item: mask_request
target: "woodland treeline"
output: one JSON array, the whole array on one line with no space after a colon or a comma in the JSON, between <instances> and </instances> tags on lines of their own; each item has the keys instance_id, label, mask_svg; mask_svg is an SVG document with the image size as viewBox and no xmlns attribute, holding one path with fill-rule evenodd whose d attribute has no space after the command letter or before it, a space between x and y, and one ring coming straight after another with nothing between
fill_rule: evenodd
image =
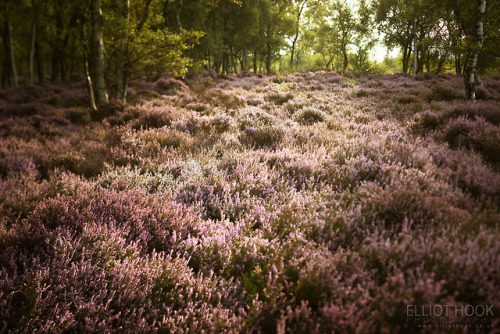
<instances>
[{"instance_id":1,"label":"woodland treeline","mask_svg":"<svg viewBox=\"0 0 500 334\"><path fill-rule=\"evenodd\" d=\"M500 66L500 5L498 0L366 0L352 1L330 0L81 0L77 1L55 0L1 0L0 26L1 30L2 88L17 86L21 73L29 84L41 83L45 80L66 81L77 75L86 75L92 109L111 98L126 101L127 84L135 78L156 72L170 72L180 77L191 71L213 70L218 73L238 72L247 70L269 74L281 70L292 71L317 68L362 74L380 71L368 55L377 42L401 50L397 64L403 73L443 72L452 71L463 75L467 97L474 99L475 86L480 85L479 73L498 70Z\"/></svg>"}]
</instances>

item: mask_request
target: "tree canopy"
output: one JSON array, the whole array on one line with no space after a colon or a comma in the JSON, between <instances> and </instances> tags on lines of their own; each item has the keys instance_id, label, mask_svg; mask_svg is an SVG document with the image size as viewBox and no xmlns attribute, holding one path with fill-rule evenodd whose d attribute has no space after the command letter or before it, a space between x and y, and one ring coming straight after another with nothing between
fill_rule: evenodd
<instances>
[{"instance_id":1,"label":"tree canopy","mask_svg":"<svg viewBox=\"0 0 500 334\"><path fill-rule=\"evenodd\" d=\"M125 101L128 81L158 72L170 72L176 77L205 70L226 73L250 70L270 74L274 72L322 69L365 74L384 70L370 57L377 43L383 43L387 48L400 50L399 62L402 73L444 72L451 71L467 76L466 93L472 99L471 90L480 83L480 73L498 70L500 66L499 33L500 4L498 0L408 0L360 0L356 1L326 0L86 0L76 2L60 0L0 0L0 32L2 56L2 88L19 85L19 77L26 78L29 85L46 80L65 81L75 75L84 74L87 80L92 105L106 102L108 97Z\"/></svg>"}]
</instances>

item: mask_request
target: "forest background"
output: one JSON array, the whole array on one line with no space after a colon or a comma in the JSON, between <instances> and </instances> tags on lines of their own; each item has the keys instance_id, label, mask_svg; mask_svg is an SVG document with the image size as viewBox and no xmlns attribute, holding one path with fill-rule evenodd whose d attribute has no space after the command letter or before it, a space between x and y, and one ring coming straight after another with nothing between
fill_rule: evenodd
<instances>
[{"instance_id":1,"label":"forest background","mask_svg":"<svg viewBox=\"0 0 500 334\"><path fill-rule=\"evenodd\" d=\"M87 82L90 104L93 109L111 99L126 101L129 81L155 73L170 72L177 77L209 70L224 74L243 71L266 73L305 71L321 69L354 73L355 75L399 72L416 74L427 72L437 73L453 72L464 76L465 94L470 99L475 99L475 87L481 84L480 73L497 72L500 66L499 30L500 10L499 1L433 0L363 0L357 1L275 0L85 0L73 2L61 0L2 0L0 13L2 69L1 88L18 86L20 73L29 85L47 80L64 82L84 74ZM379 62L373 59L373 52L384 50L381 45L398 53Z\"/></svg>"}]
</instances>

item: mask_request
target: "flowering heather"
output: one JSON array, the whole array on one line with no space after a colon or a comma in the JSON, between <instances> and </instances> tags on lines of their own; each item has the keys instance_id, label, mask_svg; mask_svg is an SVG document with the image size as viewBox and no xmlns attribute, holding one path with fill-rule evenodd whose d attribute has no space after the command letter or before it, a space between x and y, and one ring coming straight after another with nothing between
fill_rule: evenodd
<instances>
[{"instance_id":1,"label":"flowering heather","mask_svg":"<svg viewBox=\"0 0 500 334\"><path fill-rule=\"evenodd\" d=\"M302 73L265 77L247 72L228 77L209 73L184 81L162 76L140 81L129 89L130 105L111 102L92 114L85 107L84 85L19 88L0 93L0 332L24 333L33 332L297 333L420 332L407 310L415 306L447 305L462 308L468 305L491 307L495 316L480 320L497 329L500 324L500 124L500 80L486 77L475 103L464 101L461 78L450 75L374 75L357 78L328 72ZM459 325L463 318L444 318L452 325ZM430 332L440 332L442 328L426 328ZM493 329L473 327L472 331Z\"/></svg>"}]
</instances>

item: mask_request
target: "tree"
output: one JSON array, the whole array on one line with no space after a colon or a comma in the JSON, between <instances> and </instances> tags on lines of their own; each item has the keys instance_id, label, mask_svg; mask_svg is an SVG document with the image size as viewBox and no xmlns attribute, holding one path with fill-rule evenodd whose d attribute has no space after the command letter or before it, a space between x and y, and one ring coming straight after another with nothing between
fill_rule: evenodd
<instances>
[{"instance_id":1,"label":"tree","mask_svg":"<svg viewBox=\"0 0 500 334\"><path fill-rule=\"evenodd\" d=\"M374 37L372 28L374 24L373 12L366 2L365 0L360 0L358 4L357 15L357 19L355 29L355 37L354 42L356 46L356 52L353 59L353 69L356 74L364 74L372 72L374 69L370 63L369 58L369 52L374 46L376 42L376 38Z\"/></svg>"},{"instance_id":2,"label":"tree","mask_svg":"<svg viewBox=\"0 0 500 334\"><path fill-rule=\"evenodd\" d=\"M456 61L457 72L460 73L463 65L463 70L465 94L468 99L475 100L475 94L476 86L480 85L479 72L484 71L490 67L499 66L493 59L500 57L500 53L498 50L498 43L500 43L500 37L498 33L498 17L500 13L500 2L496 0L489 1L483 0L472 1L466 0L447 0L443 1L431 0L426 0L426 5L445 13L444 20L449 28L449 37L452 51Z\"/></svg>"},{"instance_id":3,"label":"tree","mask_svg":"<svg viewBox=\"0 0 500 334\"><path fill-rule=\"evenodd\" d=\"M410 59L413 50L412 46L415 36L415 24L418 25L416 11L416 7L418 4L418 0L403 1L395 0L378 0L373 3L375 14L375 20L378 26L379 31L384 34L384 42L387 47L391 48L396 47L400 47L403 53L402 66L403 73L408 73L409 69Z\"/></svg>"},{"instance_id":4,"label":"tree","mask_svg":"<svg viewBox=\"0 0 500 334\"><path fill-rule=\"evenodd\" d=\"M327 1L314 1L311 5L311 14L313 18L315 32L317 36L316 51L322 55L326 65L325 67L333 66L335 59L341 58L341 67L344 72L347 70L349 63L349 50L354 41L355 34L357 23L354 13L354 9L350 7L347 3L339 0L331 0Z\"/></svg>"},{"instance_id":5,"label":"tree","mask_svg":"<svg viewBox=\"0 0 500 334\"><path fill-rule=\"evenodd\" d=\"M478 77L477 72L477 68L478 58L483 46L484 34L483 23L486 10L486 0L478 0L477 11L475 17L475 25L476 29L472 35L472 39L473 39L471 48L467 57L468 59L464 71L464 80L466 95L468 99L472 100L476 100L476 90L475 88L478 83L475 79Z\"/></svg>"},{"instance_id":6,"label":"tree","mask_svg":"<svg viewBox=\"0 0 500 334\"><path fill-rule=\"evenodd\" d=\"M271 75L271 70L272 62L279 56L279 52L285 44L285 38L292 35L293 31L289 28L294 26L287 15L291 2L287 0L262 0L261 13L262 23L264 28L263 30L265 49L264 47L264 52L266 68L266 73Z\"/></svg>"},{"instance_id":7,"label":"tree","mask_svg":"<svg viewBox=\"0 0 500 334\"><path fill-rule=\"evenodd\" d=\"M126 1L110 1L104 8L104 15L107 23L104 29L105 37L107 68L107 77L113 98L126 102L129 81L146 74L162 72L169 72L176 76L181 76L185 75L191 59L183 54L200 38L200 33L187 31L182 28L179 33L177 27L172 27L173 31L167 27L165 18L162 13L164 5L160 0L128 0Z\"/></svg>"},{"instance_id":8,"label":"tree","mask_svg":"<svg viewBox=\"0 0 500 334\"><path fill-rule=\"evenodd\" d=\"M94 83L94 91L96 104L99 105L107 103L108 99L105 82L104 53L104 49L103 34L102 30L103 20L101 8L101 0L91 0L92 35L92 40L90 56L92 67L91 76L93 76L92 82Z\"/></svg>"},{"instance_id":9,"label":"tree","mask_svg":"<svg viewBox=\"0 0 500 334\"><path fill-rule=\"evenodd\" d=\"M348 6L346 2L335 1L333 5L334 14L333 21L337 28L336 30L337 34L338 44L340 51L342 55L342 65L343 71L344 73L347 69L349 61L348 54L348 49L353 41L354 32L356 28L356 24L352 9Z\"/></svg>"},{"instance_id":10,"label":"tree","mask_svg":"<svg viewBox=\"0 0 500 334\"><path fill-rule=\"evenodd\" d=\"M295 28L295 34L292 43L291 49L290 64L290 68L294 68L294 58L296 47L297 42L299 37L300 27L300 20L305 7L308 1L309 0L301 0L296 3L295 2L296 7L294 7L296 13Z\"/></svg>"},{"instance_id":11,"label":"tree","mask_svg":"<svg viewBox=\"0 0 500 334\"><path fill-rule=\"evenodd\" d=\"M29 70L29 85L34 85L34 64L36 47L37 37L39 10L39 4L37 0L31 0L31 4L33 16L31 26L31 39L29 49L29 66L28 64Z\"/></svg>"},{"instance_id":12,"label":"tree","mask_svg":"<svg viewBox=\"0 0 500 334\"><path fill-rule=\"evenodd\" d=\"M4 47L6 58L4 58L4 62L2 78L2 86L5 87L5 82L8 78L12 78L14 87L18 87L18 80L16 64L15 58L14 45L11 22L11 13L10 2L12 1L6 0L2 0L2 11L3 25L4 27L2 37L3 37Z\"/></svg>"}]
</instances>

